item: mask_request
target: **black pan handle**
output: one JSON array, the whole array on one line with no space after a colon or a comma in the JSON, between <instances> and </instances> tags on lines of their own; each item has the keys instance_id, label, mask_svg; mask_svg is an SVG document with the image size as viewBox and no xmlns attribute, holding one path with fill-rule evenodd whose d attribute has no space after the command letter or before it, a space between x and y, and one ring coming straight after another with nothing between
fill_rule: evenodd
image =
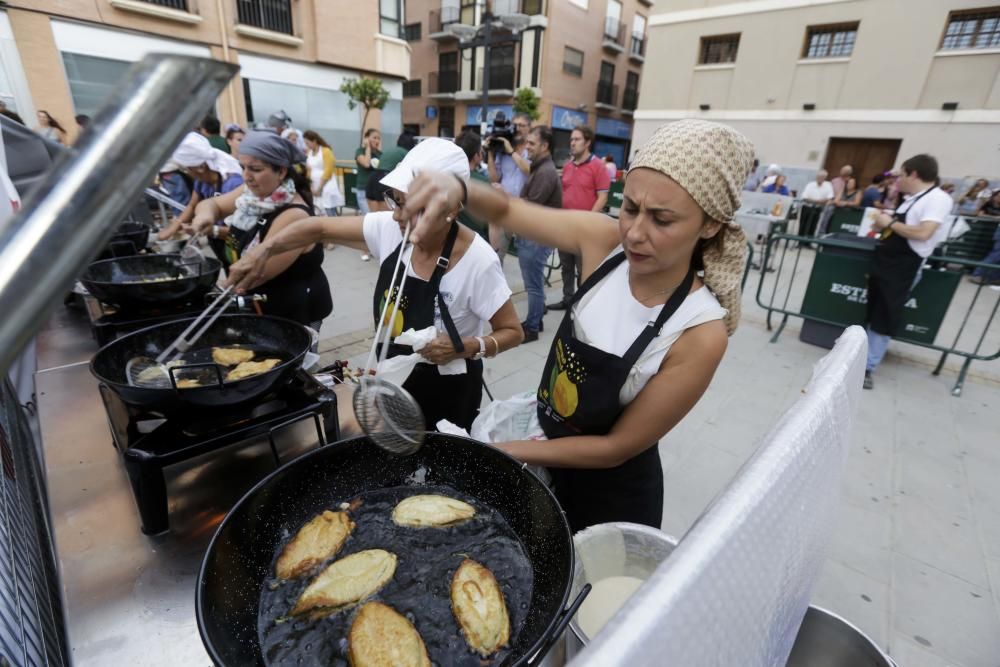
<instances>
[{"instance_id":1,"label":"black pan handle","mask_svg":"<svg viewBox=\"0 0 1000 667\"><path fill-rule=\"evenodd\" d=\"M167 368L174 391L179 391L177 384L177 380L174 372L178 370L182 370L186 371L199 368L211 368L215 371L217 379L217 387L222 389L224 382L220 367L218 364L211 362L201 362L203 363L187 364Z\"/></svg>"},{"instance_id":2,"label":"black pan handle","mask_svg":"<svg viewBox=\"0 0 1000 667\"><path fill-rule=\"evenodd\" d=\"M276 432L311 417L315 424L318 440L318 448L327 445L319 415L316 411L293 417L281 423L269 428L267 435L276 467L280 467L281 461L277 449L275 437Z\"/></svg>"},{"instance_id":3,"label":"black pan handle","mask_svg":"<svg viewBox=\"0 0 1000 667\"><path fill-rule=\"evenodd\" d=\"M591 584L587 583L581 590L570 606L561 613L552 633L546 639L539 651L529 658L517 664L534 665L540 664L554 644L563 634L566 630L569 624L590 592L592 588Z\"/></svg>"}]
</instances>

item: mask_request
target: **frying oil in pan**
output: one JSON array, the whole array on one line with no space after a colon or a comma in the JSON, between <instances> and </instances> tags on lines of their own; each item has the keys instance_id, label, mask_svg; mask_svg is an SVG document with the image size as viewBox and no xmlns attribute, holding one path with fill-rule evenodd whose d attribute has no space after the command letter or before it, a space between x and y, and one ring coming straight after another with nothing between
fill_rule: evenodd
<instances>
[{"instance_id":1,"label":"frying oil in pan","mask_svg":"<svg viewBox=\"0 0 1000 667\"><path fill-rule=\"evenodd\" d=\"M498 513L480 501L446 486L402 486L360 494L361 505L349 512L357 527L334 560L366 549L381 548L398 555L397 569L391 581L371 599L384 602L409 619L421 635L432 663L440 667L479 666L502 663L510 651L503 649L486 661L468 649L451 609L450 586L453 574L466 556L490 568L500 585L508 607L512 645L527 614L533 585L531 565L518 538ZM265 661L269 665L319 666L347 666L347 636L360 604L318 620L286 617L299 596L320 568L299 580L278 585L271 579L264 582L258 621L258 633ZM441 494L462 500L476 507L475 518L452 527L415 529L397 526L390 517L398 501L416 494ZM275 562L284 543L275 552Z\"/></svg>"}]
</instances>

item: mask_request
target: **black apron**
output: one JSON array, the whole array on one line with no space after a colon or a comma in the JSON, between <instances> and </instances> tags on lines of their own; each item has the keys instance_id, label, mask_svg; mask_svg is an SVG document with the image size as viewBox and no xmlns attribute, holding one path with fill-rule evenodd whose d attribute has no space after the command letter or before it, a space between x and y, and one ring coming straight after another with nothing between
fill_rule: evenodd
<instances>
[{"instance_id":1,"label":"black apron","mask_svg":"<svg viewBox=\"0 0 1000 667\"><path fill-rule=\"evenodd\" d=\"M310 325L323 319L331 313L333 308L329 283L322 268L324 253L322 244L316 244L309 252L302 254L282 273L254 288L250 293L267 296L260 309L264 314L287 318L305 325ZM257 225L247 231L230 227L229 239L210 239L211 247L226 269L240 257L255 237L264 242L275 219L286 210L297 207L312 216L313 210L304 204L290 204L278 208L262 217Z\"/></svg>"},{"instance_id":2,"label":"black apron","mask_svg":"<svg viewBox=\"0 0 1000 667\"><path fill-rule=\"evenodd\" d=\"M914 252L905 238L898 234L891 233L876 246L868 282L867 305L868 319L872 330L879 334L894 336L903 318L904 308L917 274L925 259ZM921 198L935 188L930 188L911 201L904 212L897 210L893 215L894 219L905 224L906 215Z\"/></svg>"},{"instance_id":3,"label":"black apron","mask_svg":"<svg viewBox=\"0 0 1000 667\"><path fill-rule=\"evenodd\" d=\"M465 375L441 375L436 365L428 363L418 363L402 386L413 396L422 409L428 431L434 430L438 421L445 419L469 431L478 413L482 397L483 364L481 360L466 360ZM460 352L464 351L464 346L445 302L439 292L440 282L448 266L459 228L454 222L446 238L441 255L429 281L410 276L406 281L400 301L399 309L391 329L392 339L408 329L421 330L435 325L435 301L446 330L456 350ZM384 303L394 301L403 271L397 276L396 284L392 283L393 271L403 246L401 241L395 251L381 262L373 303L373 317L377 327ZM412 347L390 343L386 357L413 354ZM385 317L392 317L392 305Z\"/></svg>"},{"instance_id":4,"label":"black apron","mask_svg":"<svg viewBox=\"0 0 1000 667\"><path fill-rule=\"evenodd\" d=\"M683 282L668 299L654 322L650 322L622 358L576 340L573 334L572 308L568 307L553 342L543 373L537 396L537 409L541 427L549 439L581 435L606 435L624 410L619 401L619 395L631 369L671 315L676 312L690 290L694 277L693 267ZM646 450L614 468L596 469L552 468L553 490L574 532L598 523L625 521L648 525L660 529L663 505L663 475L657 444L652 442ZM572 299L574 304L623 261L626 255L622 252L604 262L581 286Z\"/></svg>"}]
</instances>

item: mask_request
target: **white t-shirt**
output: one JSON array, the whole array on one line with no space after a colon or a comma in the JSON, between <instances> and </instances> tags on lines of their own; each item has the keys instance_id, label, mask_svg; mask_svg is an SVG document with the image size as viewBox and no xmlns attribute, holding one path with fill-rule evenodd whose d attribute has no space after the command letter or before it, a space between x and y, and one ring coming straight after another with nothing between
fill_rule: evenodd
<instances>
[{"instance_id":1,"label":"white t-shirt","mask_svg":"<svg viewBox=\"0 0 1000 667\"><path fill-rule=\"evenodd\" d=\"M578 340L608 353L623 357L648 323L655 320L664 306L647 307L633 297L628 284L629 266L625 260L597 285L582 297L573 308L574 324L574 335ZM686 329L706 322L723 318L727 312L705 286L688 295L677 310L666 322L657 337L653 339L631 370L619 394L620 404L624 406L631 402L659 369L671 346ZM620 246L609 257L621 252Z\"/></svg>"},{"instance_id":2,"label":"white t-shirt","mask_svg":"<svg viewBox=\"0 0 1000 667\"><path fill-rule=\"evenodd\" d=\"M936 186L924 196L920 198L920 193L907 197L898 208L896 212L906 214L905 221L908 226L914 226L926 221L930 221L939 223L934 234L926 241L907 239L912 251L924 258L928 257L937 245L947 239L950 225L946 221L950 220L951 211L954 203L951 197L941 189Z\"/></svg>"},{"instance_id":3,"label":"white t-shirt","mask_svg":"<svg viewBox=\"0 0 1000 667\"><path fill-rule=\"evenodd\" d=\"M449 270L443 275L439 288L439 294L444 298L451 316L460 335L466 337L484 335L484 326L510 298L512 293L507 283L496 252L477 234L472 243L460 260L451 264ZM402 240L402 234L390 211L372 212L364 217L363 230L366 243L371 253L381 262L394 252ZM440 331L445 331L436 299L435 304L435 326ZM412 252L412 246L407 246L403 254L403 261L408 263ZM407 280L422 280L410 268Z\"/></svg>"},{"instance_id":4,"label":"white t-shirt","mask_svg":"<svg viewBox=\"0 0 1000 667\"><path fill-rule=\"evenodd\" d=\"M829 200L834 198L834 188L830 181L825 181L821 184L818 184L814 181L810 181L803 189L800 195L802 199L821 201Z\"/></svg>"}]
</instances>

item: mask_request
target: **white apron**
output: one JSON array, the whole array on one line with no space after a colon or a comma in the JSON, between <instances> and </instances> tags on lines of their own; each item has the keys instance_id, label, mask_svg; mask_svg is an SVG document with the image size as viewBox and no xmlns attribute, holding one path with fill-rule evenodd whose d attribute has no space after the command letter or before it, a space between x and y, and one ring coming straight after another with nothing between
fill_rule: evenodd
<instances>
[{"instance_id":1,"label":"white apron","mask_svg":"<svg viewBox=\"0 0 1000 667\"><path fill-rule=\"evenodd\" d=\"M340 191L336 175L326 183L316 200L317 208L322 208L324 213L328 210L343 206L345 201ZM322 181L324 166L322 147L317 152L308 154L306 163L309 170L313 193L317 192Z\"/></svg>"}]
</instances>

